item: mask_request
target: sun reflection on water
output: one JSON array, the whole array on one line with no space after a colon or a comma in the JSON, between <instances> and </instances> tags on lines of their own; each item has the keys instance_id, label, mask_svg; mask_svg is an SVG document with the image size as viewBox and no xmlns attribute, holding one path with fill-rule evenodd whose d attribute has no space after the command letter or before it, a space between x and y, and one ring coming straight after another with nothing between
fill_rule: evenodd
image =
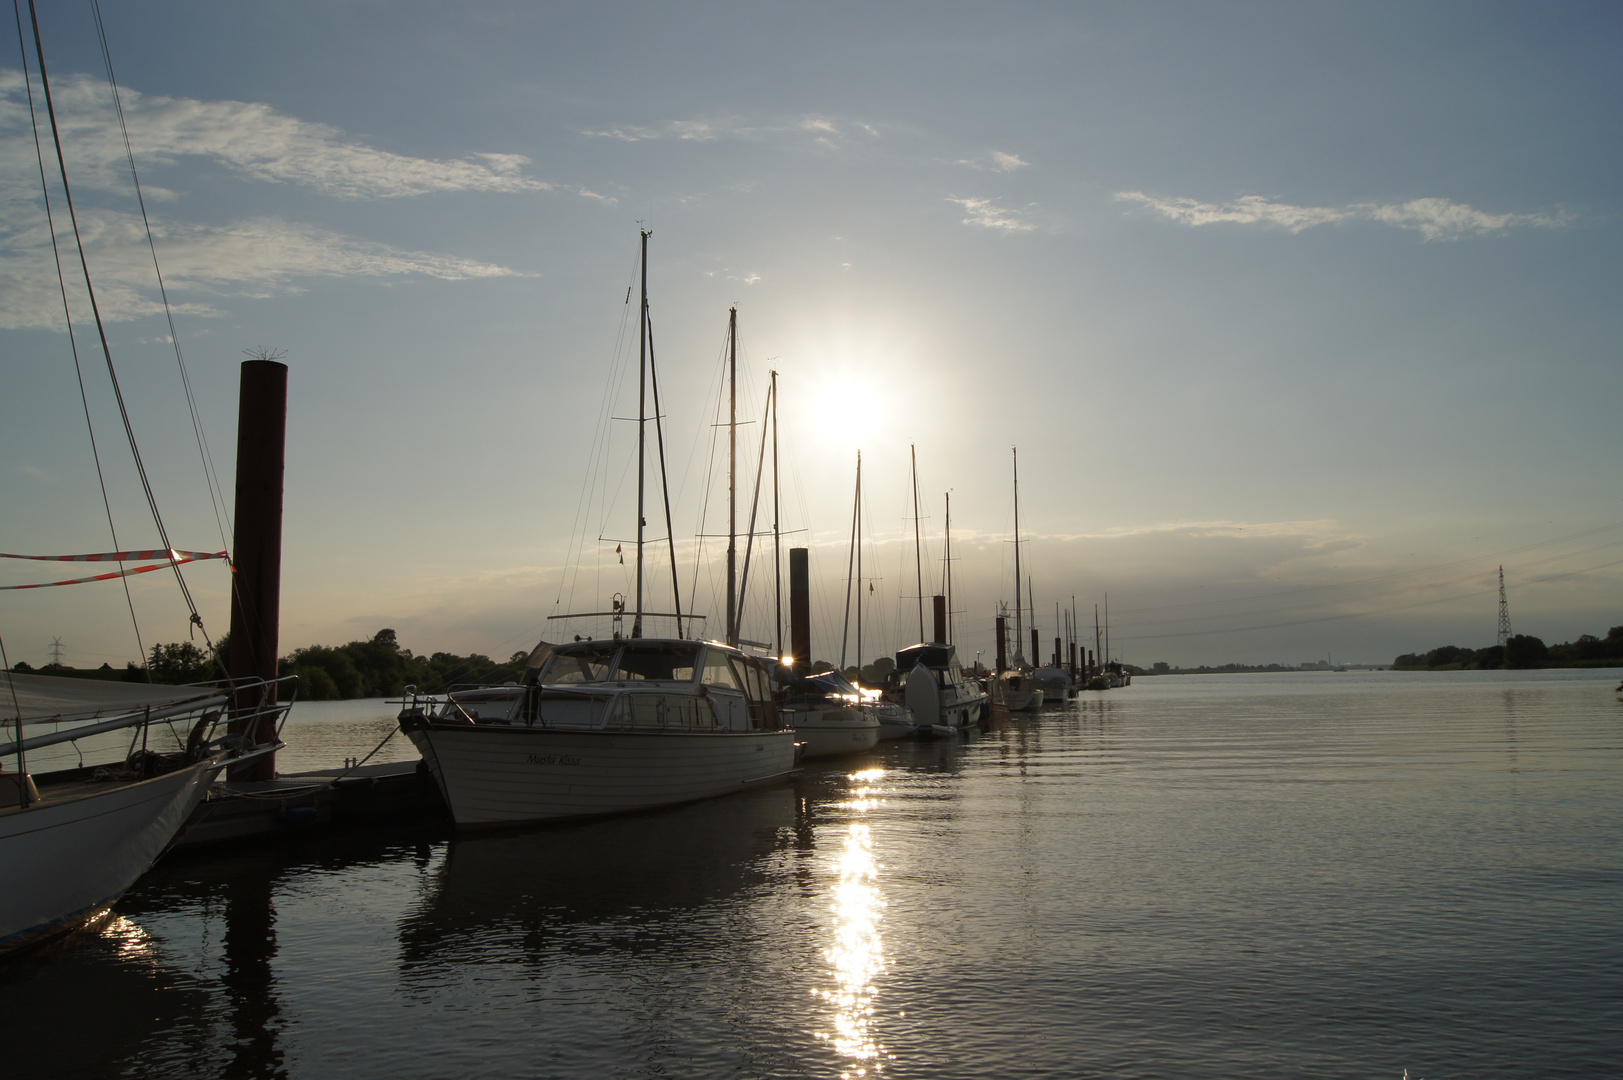
<instances>
[{"instance_id":1,"label":"sun reflection on water","mask_svg":"<svg viewBox=\"0 0 1623 1080\"><path fill-rule=\"evenodd\" d=\"M833 890L833 944L825 952L834 984L815 993L832 1007L832 1032L818 1032L849 1065L840 1075L845 1080L881 1073L886 1055L873 1030L875 981L885 962L878 927L884 905L878 886L878 864L874 856L871 831L865 820L848 823L838 863L838 880ZM863 815L878 803L876 785L884 774L881 768L851 774L852 798L843 805L856 815Z\"/></svg>"}]
</instances>

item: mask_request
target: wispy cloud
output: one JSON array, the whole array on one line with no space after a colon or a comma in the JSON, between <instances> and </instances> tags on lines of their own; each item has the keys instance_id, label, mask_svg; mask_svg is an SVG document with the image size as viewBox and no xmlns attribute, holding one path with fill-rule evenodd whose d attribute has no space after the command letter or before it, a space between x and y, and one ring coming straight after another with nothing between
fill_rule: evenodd
<instances>
[{"instance_id":1,"label":"wispy cloud","mask_svg":"<svg viewBox=\"0 0 1623 1080\"><path fill-rule=\"evenodd\" d=\"M1013 172L1030 164L1017 155L999 151L993 151L982 157L967 159L960 159L957 163L984 171Z\"/></svg>"},{"instance_id":2,"label":"wispy cloud","mask_svg":"<svg viewBox=\"0 0 1623 1080\"><path fill-rule=\"evenodd\" d=\"M398 154L349 139L335 127L294 118L265 104L157 96L122 87L123 106L136 156L145 168L166 167L185 157L207 158L255 180L299 185L338 198L393 198L443 192L520 192L552 190L554 184L526 175L529 158L511 153L478 153L462 159L427 159ZM54 97L70 158L70 170L82 186L114 190L127 182L124 148L104 84L86 76L68 76L53 83ZM20 71L0 69L0 151L9 161L19 153L32 158L32 136L28 134L24 83Z\"/></svg>"},{"instance_id":3,"label":"wispy cloud","mask_svg":"<svg viewBox=\"0 0 1623 1080\"><path fill-rule=\"evenodd\" d=\"M1428 197L1397 204L1357 203L1341 207L1299 206L1251 194L1225 203L1209 203L1185 197L1156 197L1137 191L1116 193L1116 200L1138 204L1178 223L1195 227L1223 223L1279 227L1295 233L1318 226L1356 221L1372 221L1418 232L1426 240L1451 240L1491 234L1518 227L1561 227L1569 222L1566 216L1514 213L1494 214L1443 198Z\"/></svg>"},{"instance_id":4,"label":"wispy cloud","mask_svg":"<svg viewBox=\"0 0 1623 1080\"><path fill-rule=\"evenodd\" d=\"M626 124L600 129L582 129L579 133L585 137L630 142L685 140L706 142L730 139L759 140L789 136L800 138L810 135L813 143L834 146L846 142L855 131L873 138L881 137L879 129L861 120L838 119L819 114L787 118L780 117L753 122L740 117L674 120L655 126Z\"/></svg>"},{"instance_id":5,"label":"wispy cloud","mask_svg":"<svg viewBox=\"0 0 1623 1080\"><path fill-rule=\"evenodd\" d=\"M1019 212L999 206L996 198L948 196L946 200L962 207L967 215L961 221L965 225L996 230L1008 233L1028 232L1035 230L1035 225L1021 217Z\"/></svg>"},{"instance_id":6,"label":"wispy cloud","mask_svg":"<svg viewBox=\"0 0 1623 1080\"><path fill-rule=\"evenodd\" d=\"M205 317L224 314L216 305L219 297L262 298L302 290L301 279L312 278L425 276L452 281L517 275L508 268L451 255L407 251L338 234L324 228L265 217L223 227L154 225L174 310L183 315ZM96 272L97 301L104 319L127 320L161 312L138 218L103 211L80 215L88 257ZM61 302L50 261L48 236L22 250L0 239L0 329L58 328L62 325ZM69 278L70 302L81 317L89 310L81 288ZM173 303L177 294L189 298Z\"/></svg>"},{"instance_id":7,"label":"wispy cloud","mask_svg":"<svg viewBox=\"0 0 1623 1080\"><path fill-rule=\"evenodd\" d=\"M212 159L246 179L299 185L331 197L386 199L437 192L529 192L554 190L553 185L524 175L529 159L517 154L483 153L456 162L413 158L354 143L326 125L306 123L262 105L147 96L126 88L123 102L137 158L148 176L187 158ZM339 234L327 228L269 217L205 226L178 220L181 196L151 183L142 185L151 209L163 208L151 218L175 312L189 316L219 315L221 297L258 298L299 290L304 278L429 276L447 281L509 276L516 271L458 256L408 250ZM161 311L140 218L99 198L107 192L129 193L123 145L102 84L71 75L53 86L76 194L80 194L79 226L96 279L98 304L107 319L131 319ZM0 329L60 327L62 318L21 73L0 68ZM87 309L81 290L70 281L70 300L79 314ZM610 202L614 199L581 189L581 196Z\"/></svg>"}]
</instances>

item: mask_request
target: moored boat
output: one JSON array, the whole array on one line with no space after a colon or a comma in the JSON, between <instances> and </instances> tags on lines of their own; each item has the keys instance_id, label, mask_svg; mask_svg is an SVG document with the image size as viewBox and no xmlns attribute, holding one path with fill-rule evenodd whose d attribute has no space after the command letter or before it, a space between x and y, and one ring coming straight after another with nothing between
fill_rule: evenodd
<instances>
[{"instance_id":1,"label":"moored boat","mask_svg":"<svg viewBox=\"0 0 1623 1080\"><path fill-rule=\"evenodd\" d=\"M0 757L44 755L47 749L108 733L139 729L141 748L112 763L41 772L0 772L0 933L0 956L82 926L115 903L171 845L221 769L273 751L278 744L255 748L240 736L215 732L229 698L218 688L126 684L5 672L5 725L15 724L21 736L0 747ZM286 707L271 704L238 713L239 719L256 720L268 709L272 722ZM58 729L30 736L28 726ZM171 732L187 731L183 743Z\"/></svg>"},{"instance_id":2,"label":"moored boat","mask_svg":"<svg viewBox=\"0 0 1623 1080\"><path fill-rule=\"evenodd\" d=\"M870 750L881 740L881 720L863 701L860 691L839 672L829 671L794 682L788 687L783 709L783 723L794 730L797 738L804 746L802 757L807 759L838 756Z\"/></svg>"},{"instance_id":3,"label":"moored boat","mask_svg":"<svg viewBox=\"0 0 1623 1080\"><path fill-rule=\"evenodd\" d=\"M786 776L796 765L796 734L780 724L766 663L725 644L674 639L628 639L571 643L550 649L529 683L454 689L442 699L408 697L399 725L421 752L439 785L459 829L512 825L627 812L711 798Z\"/></svg>"}]
</instances>

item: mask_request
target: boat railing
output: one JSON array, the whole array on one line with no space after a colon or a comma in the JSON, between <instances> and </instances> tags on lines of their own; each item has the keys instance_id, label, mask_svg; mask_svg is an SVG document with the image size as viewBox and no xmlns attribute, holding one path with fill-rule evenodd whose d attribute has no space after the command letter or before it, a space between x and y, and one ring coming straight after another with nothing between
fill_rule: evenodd
<instances>
[{"instance_id":1,"label":"boat railing","mask_svg":"<svg viewBox=\"0 0 1623 1080\"><path fill-rule=\"evenodd\" d=\"M171 727L191 718L193 728L184 740L176 737L194 757L225 748L252 749L254 745L236 731L219 737L215 730L225 718L240 732L255 732L267 717L274 721L277 737L297 694L297 678L285 676L272 680L220 680L190 684L176 689L194 688L206 692L201 696L159 707L147 706L106 719L0 743L0 758L30 752L118 730L162 724ZM291 691L288 701L279 701L278 691L285 688Z\"/></svg>"}]
</instances>

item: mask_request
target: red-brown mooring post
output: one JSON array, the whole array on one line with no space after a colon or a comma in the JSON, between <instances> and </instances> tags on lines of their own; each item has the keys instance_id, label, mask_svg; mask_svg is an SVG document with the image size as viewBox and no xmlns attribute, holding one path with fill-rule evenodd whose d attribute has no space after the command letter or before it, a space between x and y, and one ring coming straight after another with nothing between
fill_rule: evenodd
<instances>
[{"instance_id":1,"label":"red-brown mooring post","mask_svg":"<svg viewBox=\"0 0 1623 1080\"><path fill-rule=\"evenodd\" d=\"M933 642L946 644L946 598L942 595L934 595L932 599L933 629Z\"/></svg>"},{"instance_id":2,"label":"red-brown mooring post","mask_svg":"<svg viewBox=\"0 0 1623 1080\"><path fill-rule=\"evenodd\" d=\"M1030 629L1031 641L1031 663L1035 666L1040 664L1039 639L1039 633L1038 628L1034 626Z\"/></svg>"},{"instance_id":3,"label":"red-brown mooring post","mask_svg":"<svg viewBox=\"0 0 1623 1080\"><path fill-rule=\"evenodd\" d=\"M995 620L996 628L996 671L1000 674L1007 668L1006 616L997 616Z\"/></svg>"},{"instance_id":4,"label":"red-brown mooring post","mask_svg":"<svg viewBox=\"0 0 1623 1080\"><path fill-rule=\"evenodd\" d=\"M275 680L277 668L288 366L272 360L250 360L241 365L236 484L232 612L227 668L232 680ZM232 721L231 729L260 745L276 737L274 710L256 722L246 715ZM270 780L275 778L274 755L267 755L229 772L232 781ZM234 707L249 712L261 703L258 690L241 693ZM275 704L277 693L272 685L268 702Z\"/></svg>"},{"instance_id":5,"label":"red-brown mooring post","mask_svg":"<svg viewBox=\"0 0 1623 1080\"><path fill-rule=\"evenodd\" d=\"M792 671L796 676L808 675L810 661L809 568L809 548L791 548L789 553L790 581L790 610Z\"/></svg>"}]
</instances>

